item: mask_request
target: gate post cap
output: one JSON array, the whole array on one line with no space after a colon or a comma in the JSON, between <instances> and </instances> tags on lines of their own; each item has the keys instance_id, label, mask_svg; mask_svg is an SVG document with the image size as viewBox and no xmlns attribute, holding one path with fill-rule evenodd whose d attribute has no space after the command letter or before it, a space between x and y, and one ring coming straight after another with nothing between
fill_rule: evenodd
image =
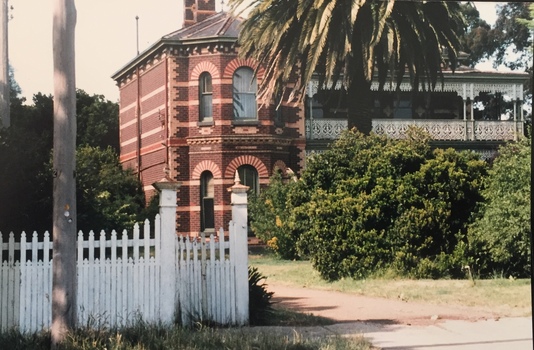
<instances>
[{"instance_id":1,"label":"gate post cap","mask_svg":"<svg viewBox=\"0 0 534 350\"><path fill-rule=\"evenodd\" d=\"M231 187L227 189L229 192L238 193L247 193L245 192L251 187L243 185L240 183L240 178L237 170L236 169L234 180L235 184Z\"/></svg>"},{"instance_id":2,"label":"gate post cap","mask_svg":"<svg viewBox=\"0 0 534 350\"><path fill-rule=\"evenodd\" d=\"M152 186L158 190L160 192L163 190L176 190L181 186L181 182L176 181L171 179L167 176L164 177L164 178L152 184Z\"/></svg>"}]
</instances>

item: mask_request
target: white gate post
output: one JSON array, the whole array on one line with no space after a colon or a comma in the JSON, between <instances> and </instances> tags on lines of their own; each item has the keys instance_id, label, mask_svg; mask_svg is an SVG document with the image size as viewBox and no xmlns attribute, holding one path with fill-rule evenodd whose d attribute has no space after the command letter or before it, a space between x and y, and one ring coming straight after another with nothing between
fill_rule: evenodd
<instances>
[{"instance_id":1,"label":"white gate post","mask_svg":"<svg viewBox=\"0 0 534 350\"><path fill-rule=\"evenodd\" d=\"M237 170L236 172L234 186L228 189L231 193L232 219L235 229L233 233L235 241L235 250L230 253L234 255L236 264L235 268L236 298L236 323L239 325L247 325L249 322L249 298L248 275L248 264L247 219L248 215L247 200L247 190L250 188L241 184Z\"/></svg>"},{"instance_id":2,"label":"white gate post","mask_svg":"<svg viewBox=\"0 0 534 350\"><path fill-rule=\"evenodd\" d=\"M176 231L177 190L181 183L165 178L157 182L152 185L160 192L159 210L161 226L160 255L159 260L161 268L159 313L161 322L165 324L172 324L175 319L175 313L177 309L176 286L176 242L177 238Z\"/></svg>"}]
</instances>

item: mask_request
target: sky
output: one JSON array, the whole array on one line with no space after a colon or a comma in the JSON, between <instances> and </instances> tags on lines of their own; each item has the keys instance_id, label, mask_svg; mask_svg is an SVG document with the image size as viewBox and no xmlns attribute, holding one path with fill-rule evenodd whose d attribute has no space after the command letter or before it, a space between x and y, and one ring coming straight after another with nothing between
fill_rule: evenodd
<instances>
[{"instance_id":1,"label":"sky","mask_svg":"<svg viewBox=\"0 0 534 350\"><path fill-rule=\"evenodd\" d=\"M119 90L110 76L117 71L137 55L137 27L138 31L140 52L148 48L163 36L181 28L183 21L183 0L76 0L77 18L75 43L76 67L76 86L88 93L104 95L107 100L118 102ZM53 94L52 25L52 16L53 0L8 0L13 9L9 12L12 17L9 23L9 61L14 70L15 79L22 90L22 96L27 98L27 103L32 103L32 96L37 93ZM478 3L476 5L481 15L488 23L493 24L496 18L495 9L495 2ZM223 6L220 0L216 0L217 10ZM484 69L490 69L492 64L480 65Z\"/></svg>"}]
</instances>

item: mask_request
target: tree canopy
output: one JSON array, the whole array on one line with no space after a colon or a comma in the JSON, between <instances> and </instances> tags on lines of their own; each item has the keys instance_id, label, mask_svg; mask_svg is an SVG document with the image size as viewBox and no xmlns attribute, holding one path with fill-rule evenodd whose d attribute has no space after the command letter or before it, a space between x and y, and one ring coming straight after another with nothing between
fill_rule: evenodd
<instances>
[{"instance_id":1,"label":"tree canopy","mask_svg":"<svg viewBox=\"0 0 534 350\"><path fill-rule=\"evenodd\" d=\"M468 25L466 34L463 38L463 48L470 54L469 63L472 66L485 59L493 59L494 68L502 64L511 69L516 69L529 70L532 66L532 38L533 4L526 2L511 2L497 5L497 19L493 27L481 18L479 13L475 6L471 3L466 3L462 5L462 10L467 20Z\"/></svg>"},{"instance_id":2,"label":"tree canopy","mask_svg":"<svg viewBox=\"0 0 534 350\"><path fill-rule=\"evenodd\" d=\"M42 233L46 230L51 230L52 218L52 172L51 157L53 130L53 96L39 93L34 95L31 104L26 104L16 84L12 86L11 103L12 124L10 128L0 130L0 163L2 167L0 174L0 231L4 233L8 232L35 231ZM117 229L129 228L144 209L144 197L139 183L134 175L122 169L118 161L118 105L105 99L103 95L90 95L82 90L77 90L77 175L78 229L84 230Z\"/></svg>"},{"instance_id":3,"label":"tree canopy","mask_svg":"<svg viewBox=\"0 0 534 350\"><path fill-rule=\"evenodd\" d=\"M449 2L418 2L373 0L351 1L318 1L254 0L249 6L251 12L242 25L239 41L241 55L254 58L265 67L265 75L259 89L259 96L266 103L270 103L273 97L282 94L287 98L302 98L308 83L315 74L318 78L320 88L337 89L337 82L351 97L348 101L349 128L355 126L365 134L371 130L370 97L370 88L373 75L377 69L379 83L384 85L390 76L398 84L407 71L413 89L417 90L420 84L425 84L430 89L436 84L447 55L450 64L455 65L460 42L458 37L464 26L459 4ZM246 0L231 0L234 10L243 4ZM291 95L283 94L289 82L293 83Z\"/></svg>"}]
</instances>

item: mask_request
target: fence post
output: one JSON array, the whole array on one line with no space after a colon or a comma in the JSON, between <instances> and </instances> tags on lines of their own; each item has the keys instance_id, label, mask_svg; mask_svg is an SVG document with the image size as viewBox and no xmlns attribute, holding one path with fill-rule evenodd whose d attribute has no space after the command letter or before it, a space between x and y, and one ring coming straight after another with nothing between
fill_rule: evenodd
<instances>
[{"instance_id":1,"label":"fence post","mask_svg":"<svg viewBox=\"0 0 534 350\"><path fill-rule=\"evenodd\" d=\"M236 267L235 265L236 301L236 323L239 325L247 325L249 322L249 298L248 275L248 246L247 237L248 233L247 222L248 213L247 202L247 191L250 187L240 184L240 178L236 170L235 185L228 189L231 193L232 219L235 229L234 235L235 243L235 251L230 252L235 256Z\"/></svg>"},{"instance_id":2,"label":"fence post","mask_svg":"<svg viewBox=\"0 0 534 350\"><path fill-rule=\"evenodd\" d=\"M161 228L160 253L159 261L161 265L160 294L160 298L159 309L161 322L165 324L172 324L175 319L175 313L177 309L176 285L176 229L177 190L181 183L165 178L157 182L152 185L160 192L159 209Z\"/></svg>"}]
</instances>

